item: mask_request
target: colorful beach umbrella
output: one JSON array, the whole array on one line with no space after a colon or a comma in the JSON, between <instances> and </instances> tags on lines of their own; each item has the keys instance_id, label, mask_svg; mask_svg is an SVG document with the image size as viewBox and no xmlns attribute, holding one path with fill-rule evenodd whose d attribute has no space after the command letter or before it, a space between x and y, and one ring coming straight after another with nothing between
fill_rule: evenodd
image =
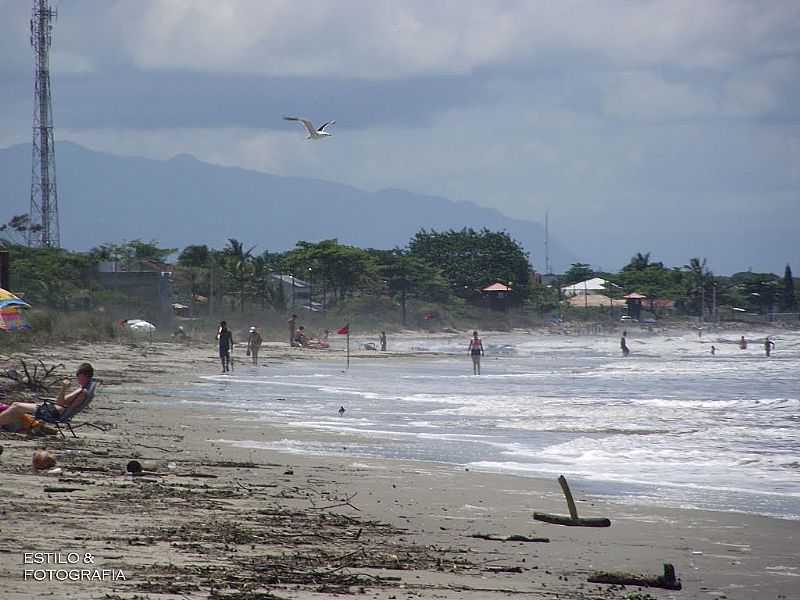
<instances>
[{"instance_id":1,"label":"colorful beach umbrella","mask_svg":"<svg viewBox=\"0 0 800 600\"><path fill-rule=\"evenodd\" d=\"M11 332L30 331L31 327L25 318L23 311L31 306L7 290L0 288L0 331Z\"/></svg>"}]
</instances>

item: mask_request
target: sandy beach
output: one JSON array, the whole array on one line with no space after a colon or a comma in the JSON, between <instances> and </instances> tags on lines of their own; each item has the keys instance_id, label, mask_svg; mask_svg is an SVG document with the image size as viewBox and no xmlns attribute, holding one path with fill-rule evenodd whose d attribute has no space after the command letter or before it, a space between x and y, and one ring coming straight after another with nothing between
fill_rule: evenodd
<instances>
[{"instance_id":1,"label":"sandy beach","mask_svg":"<svg viewBox=\"0 0 800 600\"><path fill-rule=\"evenodd\" d=\"M579 486L572 486L581 516L611 518L611 528L566 527L533 521L533 511L567 514L563 496L556 480L476 472L453 464L284 454L268 450L236 447L230 440L274 439L282 434L262 422L240 418L221 419L219 411L160 401L151 390L182 385L219 370L212 347L166 343L60 346L36 356L48 363L64 362L71 371L83 359L92 362L103 385L90 410L75 419L106 425L106 432L80 428L79 439L33 438L0 432L3 508L0 577L4 598L205 599L327 598L350 594L376 598L679 598L784 599L800 597L799 522L733 513L621 505L585 499ZM594 571L624 571L659 576L665 563L673 564L684 588L680 591L589 583L587 579ZM261 355L267 364L301 360L331 360L330 355L267 345ZM30 461L35 448L47 448L57 455L60 474L34 473ZM78 569L101 573L58 582L61 573ZM135 477L126 473L126 464L135 458L147 471ZM485 540L477 535L501 538L516 535L543 541ZM356 361L388 360L368 353L357 353Z\"/></svg>"}]
</instances>

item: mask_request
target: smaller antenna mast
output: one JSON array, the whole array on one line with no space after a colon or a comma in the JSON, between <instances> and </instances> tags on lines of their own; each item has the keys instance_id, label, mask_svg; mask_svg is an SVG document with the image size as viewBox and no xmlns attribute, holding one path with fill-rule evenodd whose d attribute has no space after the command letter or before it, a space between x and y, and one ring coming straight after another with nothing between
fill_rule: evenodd
<instances>
[{"instance_id":1,"label":"smaller antenna mast","mask_svg":"<svg viewBox=\"0 0 800 600\"><path fill-rule=\"evenodd\" d=\"M547 274L552 274L552 270L550 262L549 247L549 209L547 209L545 217L545 268Z\"/></svg>"}]
</instances>

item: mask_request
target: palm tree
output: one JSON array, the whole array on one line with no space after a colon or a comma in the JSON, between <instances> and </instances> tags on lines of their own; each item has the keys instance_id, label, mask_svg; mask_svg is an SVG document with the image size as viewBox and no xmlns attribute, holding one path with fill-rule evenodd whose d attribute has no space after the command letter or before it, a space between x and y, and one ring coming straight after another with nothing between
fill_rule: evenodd
<instances>
[{"instance_id":1,"label":"palm tree","mask_svg":"<svg viewBox=\"0 0 800 600\"><path fill-rule=\"evenodd\" d=\"M650 251L645 254L639 252L632 258L629 264L630 270L642 271L646 269L650 264Z\"/></svg>"},{"instance_id":2,"label":"palm tree","mask_svg":"<svg viewBox=\"0 0 800 600\"><path fill-rule=\"evenodd\" d=\"M252 277L253 271L253 265L252 263L254 246L245 251L242 243L233 238L229 238L228 243L223 250L225 257L225 268L226 272L235 283L240 295L240 310L243 314L245 305L245 293L246 285Z\"/></svg>"},{"instance_id":3,"label":"palm tree","mask_svg":"<svg viewBox=\"0 0 800 600\"><path fill-rule=\"evenodd\" d=\"M279 292L272 283L272 274L274 270L275 257L266 252L261 255L257 256L252 259L252 279L254 295L260 300L262 309L266 308L267 303L276 308L283 308ZM282 289L279 284L278 289Z\"/></svg>"},{"instance_id":4,"label":"palm tree","mask_svg":"<svg viewBox=\"0 0 800 600\"><path fill-rule=\"evenodd\" d=\"M713 279L713 274L707 267L707 259L691 258L688 265L684 265L684 269L688 271L690 287L690 293L693 298L693 304L698 307L698 312L702 319L705 312L705 291Z\"/></svg>"}]
</instances>

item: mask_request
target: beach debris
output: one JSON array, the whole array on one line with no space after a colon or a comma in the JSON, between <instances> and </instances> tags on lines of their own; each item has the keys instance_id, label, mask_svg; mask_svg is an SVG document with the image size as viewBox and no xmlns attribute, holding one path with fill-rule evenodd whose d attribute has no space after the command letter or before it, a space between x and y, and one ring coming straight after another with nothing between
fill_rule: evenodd
<instances>
[{"instance_id":1,"label":"beach debris","mask_svg":"<svg viewBox=\"0 0 800 600\"><path fill-rule=\"evenodd\" d=\"M37 359L37 364L33 364L33 371L30 370L25 360L20 360L24 375L19 373L16 369L10 368L0 372L0 377L9 379L35 392L49 391L50 387L55 383L62 379L53 373L58 369L65 366L60 363L55 365L47 366L41 359Z\"/></svg>"},{"instance_id":2,"label":"beach debris","mask_svg":"<svg viewBox=\"0 0 800 600\"><path fill-rule=\"evenodd\" d=\"M153 446L136 443L134 446L148 449L157 450L167 453L182 452L182 449L170 448L166 448L157 446Z\"/></svg>"},{"instance_id":3,"label":"beach debris","mask_svg":"<svg viewBox=\"0 0 800 600\"><path fill-rule=\"evenodd\" d=\"M680 580L676 578L674 566L668 562L663 565L664 572L663 575L654 576L622 572L595 572L586 580L591 583L602 583L620 585L633 585L643 587L654 587L673 590L680 590L682 587Z\"/></svg>"},{"instance_id":4,"label":"beach debris","mask_svg":"<svg viewBox=\"0 0 800 600\"><path fill-rule=\"evenodd\" d=\"M53 468L56 464L56 460L54 455L46 450L39 449L34 452L32 461L33 467L35 470L39 471Z\"/></svg>"},{"instance_id":5,"label":"beach debris","mask_svg":"<svg viewBox=\"0 0 800 600\"><path fill-rule=\"evenodd\" d=\"M486 571L496 573L522 573L523 569L518 566L499 566L490 566L485 569Z\"/></svg>"},{"instance_id":6,"label":"beach debris","mask_svg":"<svg viewBox=\"0 0 800 600\"><path fill-rule=\"evenodd\" d=\"M126 466L126 471L130 474L134 475L147 474L153 474L159 470L158 464L156 462L148 461L130 460Z\"/></svg>"},{"instance_id":7,"label":"beach debris","mask_svg":"<svg viewBox=\"0 0 800 600\"><path fill-rule=\"evenodd\" d=\"M530 537L523 535L515 534L507 536L500 536L492 534L476 533L468 535L468 537L493 541L508 542L546 543L550 543L550 539L545 537Z\"/></svg>"},{"instance_id":8,"label":"beach debris","mask_svg":"<svg viewBox=\"0 0 800 600\"><path fill-rule=\"evenodd\" d=\"M560 474L558 481L561 487L565 497L570 515L569 516L546 513L534 512L533 519L553 524L569 526L598 527L608 527L612 524L608 518L583 518L579 517L573 497L565 477Z\"/></svg>"},{"instance_id":9,"label":"beach debris","mask_svg":"<svg viewBox=\"0 0 800 600\"><path fill-rule=\"evenodd\" d=\"M69 493L78 491L82 491L82 488L71 487L57 486L44 486L44 493Z\"/></svg>"}]
</instances>

